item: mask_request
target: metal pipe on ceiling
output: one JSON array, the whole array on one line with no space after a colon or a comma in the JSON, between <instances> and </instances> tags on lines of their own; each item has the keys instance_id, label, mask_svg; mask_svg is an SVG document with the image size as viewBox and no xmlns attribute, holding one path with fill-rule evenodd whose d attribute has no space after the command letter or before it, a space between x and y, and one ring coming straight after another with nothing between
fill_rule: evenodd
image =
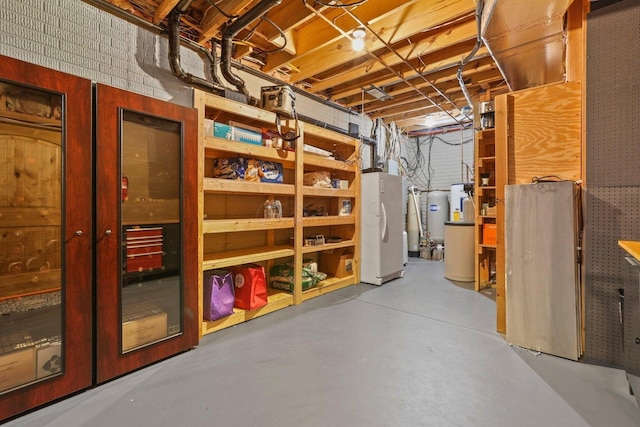
<instances>
[{"instance_id":1,"label":"metal pipe on ceiling","mask_svg":"<svg viewBox=\"0 0 640 427\"><path fill-rule=\"evenodd\" d=\"M222 37L221 69L222 75L228 82L234 85L237 89L245 94L248 100L253 100L252 104L257 104L257 100L249 95L246 85L243 79L231 72L231 55L233 42L233 38L244 28L274 7L280 4L283 0L263 0L246 13L238 18L224 29Z\"/></svg>"},{"instance_id":2,"label":"metal pipe on ceiling","mask_svg":"<svg viewBox=\"0 0 640 427\"><path fill-rule=\"evenodd\" d=\"M225 89L219 82L211 82L205 79L193 75L189 73L185 73L181 66L180 51L179 21L181 14L180 9L176 8L168 15L168 23L169 27L168 32L169 51L168 56L170 68L174 76L188 84L208 91L212 91L220 93L224 93ZM210 64L212 71L215 66L211 54L207 51Z\"/></svg>"},{"instance_id":3,"label":"metal pipe on ceiling","mask_svg":"<svg viewBox=\"0 0 640 427\"><path fill-rule=\"evenodd\" d=\"M167 36L167 30L159 25L156 25L137 16L129 13L110 3L105 0L83 0L86 2L98 8L155 34L163 36ZM314 101L343 112L352 115L359 115L359 113L349 108L340 105L299 88L295 86L290 86L292 90ZM284 83L280 80L255 68L247 67L236 61L232 60L231 65L232 67L274 84L276 86ZM179 43L200 55L208 56L208 50L201 45L192 40L181 37Z\"/></svg>"}]
</instances>

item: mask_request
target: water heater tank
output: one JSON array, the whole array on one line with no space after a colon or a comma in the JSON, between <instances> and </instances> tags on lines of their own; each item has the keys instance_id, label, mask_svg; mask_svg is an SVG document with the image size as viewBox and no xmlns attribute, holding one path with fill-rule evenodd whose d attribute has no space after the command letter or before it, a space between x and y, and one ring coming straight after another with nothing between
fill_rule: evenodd
<instances>
[{"instance_id":1,"label":"water heater tank","mask_svg":"<svg viewBox=\"0 0 640 427\"><path fill-rule=\"evenodd\" d=\"M449 193L445 191L433 191L428 193L427 198L427 225L431 238L437 243L444 243L444 228L445 222L449 220L449 202L448 204Z\"/></svg>"}]
</instances>

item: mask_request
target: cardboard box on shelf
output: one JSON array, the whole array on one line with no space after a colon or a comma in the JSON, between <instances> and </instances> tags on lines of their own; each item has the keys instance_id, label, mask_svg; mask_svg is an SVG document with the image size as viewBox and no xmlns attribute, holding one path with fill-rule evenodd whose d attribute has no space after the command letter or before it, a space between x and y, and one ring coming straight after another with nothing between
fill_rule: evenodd
<instances>
[{"instance_id":1,"label":"cardboard box on shelf","mask_svg":"<svg viewBox=\"0 0 640 427\"><path fill-rule=\"evenodd\" d=\"M482 243L485 245L495 245L497 242L497 225L492 223L484 223L483 226L483 236Z\"/></svg>"},{"instance_id":2,"label":"cardboard box on shelf","mask_svg":"<svg viewBox=\"0 0 640 427\"><path fill-rule=\"evenodd\" d=\"M0 391L4 391L30 382L36 380L36 352L34 346L23 350L19 350L6 354L0 356Z\"/></svg>"},{"instance_id":3,"label":"cardboard box on shelf","mask_svg":"<svg viewBox=\"0 0 640 427\"><path fill-rule=\"evenodd\" d=\"M60 372L62 368L62 346L60 341L55 342L50 342L37 348L37 380Z\"/></svg>"},{"instance_id":4,"label":"cardboard box on shelf","mask_svg":"<svg viewBox=\"0 0 640 427\"><path fill-rule=\"evenodd\" d=\"M328 276L333 277L341 278L349 276L353 274L353 254L346 252L346 249L342 248L338 249L335 249L331 251L325 251L320 254L320 260L319 271L326 273Z\"/></svg>"},{"instance_id":5,"label":"cardboard box on shelf","mask_svg":"<svg viewBox=\"0 0 640 427\"><path fill-rule=\"evenodd\" d=\"M338 215L341 216L348 216L350 215L352 210L351 207L351 199L349 198L339 198L338 200L339 206L339 210Z\"/></svg>"},{"instance_id":6,"label":"cardboard box on shelf","mask_svg":"<svg viewBox=\"0 0 640 427\"><path fill-rule=\"evenodd\" d=\"M157 313L135 318L128 320L125 318L122 324L122 351L127 351L135 348L167 337L167 312Z\"/></svg>"}]
</instances>

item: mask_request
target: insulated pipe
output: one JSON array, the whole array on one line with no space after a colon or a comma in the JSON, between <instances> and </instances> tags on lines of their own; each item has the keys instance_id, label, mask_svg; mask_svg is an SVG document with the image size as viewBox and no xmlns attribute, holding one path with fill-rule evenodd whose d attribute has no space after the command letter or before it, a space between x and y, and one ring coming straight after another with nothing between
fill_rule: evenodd
<instances>
[{"instance_id":1,"label":"insulated pipe","mask_svg":"<svg viewBox=\"0 0 640 427\"><path fill-rule=\"evenodd\" d=\"M241 92L245 94L248 100L252 100L246 87L244 80L231 72L231 57L233 38L245 27L262 15L267 13L272 8L280 4L282 0L263 0L245 14L238 18L232 23L226 27L223 33L221 45L222 47L221 69L222 75L227 81L235 86ZM252 103L258 103L254 100Z\"/></svg>"},{"instance_id":2,"label":"insulated pipe","mask_svg":"<svg viewBox=\"0 0 640 427\"><path fill-rule=\"evenodd\" d=\"M215 83L221 86L224 86L217 74L216 68L217 56L217 51L216 53L217 46L215 42L211 39L211 51L204 49L202 50L207 59L210 63L210 68L211 76Z\"/></svg>"},{"instance_id":3,"label":"insulated pipe","mask_svg":"<svg viewBox=\"0 0 640 427\"><path fill-rule=\"evenodd\" d=\"M188 84L207 91L224 92L225 88L221 85L193 75L188 73L185 73L181 66L180 55L180 46L179 23L181 13L177 8L172 11L168 17L168 21L169 63L172 73L178 78ZM214 63L211 68L215 67Z\"/></svg>"}]
</instances>

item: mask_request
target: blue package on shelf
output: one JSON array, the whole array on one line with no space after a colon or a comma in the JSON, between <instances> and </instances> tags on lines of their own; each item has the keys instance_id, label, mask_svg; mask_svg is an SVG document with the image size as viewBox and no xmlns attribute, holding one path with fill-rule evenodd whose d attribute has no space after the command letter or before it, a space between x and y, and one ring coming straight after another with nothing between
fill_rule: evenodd
<instances>
[{"instance_id":1,"label":"blue package on shelf","mask_svg":"<svg viewBox=\"0 0 640 427\"><path fill-rule=\"evenodd\" d=\"M283 183L283 168L281 163L269 161L260 161L260 168L262 172L260 180L261 182L278 183Z\"/></svg>"},{"instance_id":2,"label":"blue package on shelf","mask_svg":"<svg viewBox=\"0 0 640 427\"><path fill-rule=\"evenodd\" d=\"M215 121L213 127L214 129L213 136L245 143L256 145L262 145L262 134L254 131L216 122Z\"/></svg>"}]
</instances>

